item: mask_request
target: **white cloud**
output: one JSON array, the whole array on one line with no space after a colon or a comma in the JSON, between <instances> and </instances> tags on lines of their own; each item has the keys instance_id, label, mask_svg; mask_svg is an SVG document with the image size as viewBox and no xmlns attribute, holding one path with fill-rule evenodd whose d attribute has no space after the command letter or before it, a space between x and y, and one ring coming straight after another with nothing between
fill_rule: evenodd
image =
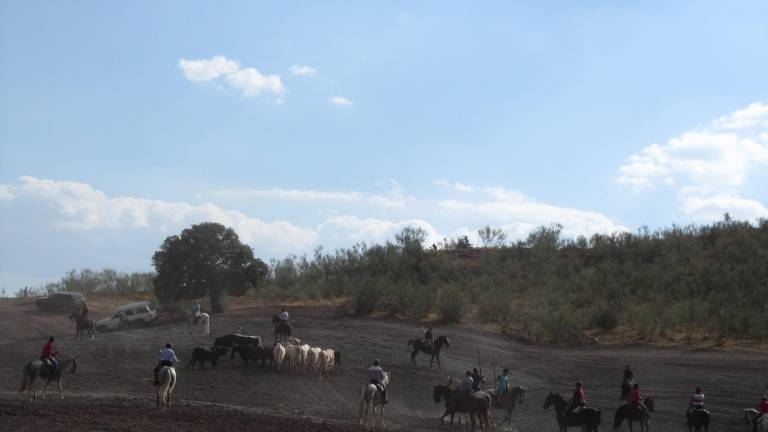
<instances>
[{"instance_id":1,"label":"white cloud","mask_svg":"<svg viewBox=\"0 0 768 432\"><path fill-rule=\"evenodd\" d=\"M282 96L286 90L279 75L263 74L253 67L242 69L237 61L231 60L223 56L216 56L209 59L202 59L196 60L180 59L178 64L187 79L194 82L212 81L221 77L232 87L241 91L244 96L258 96L264 93L271 93L277 96ZM279 98L277 103L282 103L283 99ZM222 87L218 85L217 90L221 91Z\"/></svg>"},{"instance_id":2,"label":"white cloud","mask_svg":"<svg viewBox=\"0 0 768 432\"><path fill-rule=\"evenodd\" d=\"M12 200L16 197L15 196L11 191L11 190L10 186L6 185L0 185L0 201L8 201Z\"/></svg>"},{"instance_id":3,"label":"white cloud","mask_svg":"<svg viewBox=\"0 0 768 432\"><path fill-rule=\"evenodd\" d=\"M387 240L392 240L395 234L404 228L410 226L422 228L427 234L425 245L440 242L443 238L433 226L424 220L416 219L397 221L390 221L372 218L360 218L356 216L345 215L329 219L321 223L317 230L322 244L346 246L363 241L369 244L376 243L382 243Z\"/></svg>"},{"instance_id":4,"label":"white cloud","mask_svg":"<svg viewBox=\"0 0 768 432\"><path fill-rule=\"evenodd\" d=\"M328 103L333 105L340 106L347 106L352 105L352 101L344 97L340 96L330 96L328 99Z\"/></svg>"},{"instance_id":5,"label":"white cloud","mask_svg":"<svg viewBox=\"0 0 768 432\"><path fill-rule=\"evenodd\" d=\"M385 186L389 189L383 194L372 194L353 191L344 192L334 191L320 191L309 189L289 189L279 188L235 190L222 190L213 192L213 196L224 197L247 198L257 198L298 201L325 201L367 203L382 207L395 208L402 208L409 202L415 201L414 197L406 193L398 183L392 180L377 182L377 186Z\"/></svg>"},{"instance_id":6,"label":"white cloud","mask_svg":"<svg viewBox=\"0 0 768 432\"><path fill-rule=\"evenodd\" d=\"M231 196L252 197L274 199L302 201L328 200L333 201L345 201L358 202L363 200L364 194L356 192L344 192L322 191L294 189L271 188L268 189L230 190L224 190L213 192L218 196Z\"/></svg>"},{"instance_id":7,"label":"white cloud","mask_svg":"<svg viewBox=\"0 0 768 432\"><path fill-rule=\"evenodd\" d=\"M684 214L697 221L709 221L714 212L753 217L763 216L765 207L757 201L741 196L749 189L750 178L768 170L768 107L760 102L755 102L744 108L717 119L703 128L689 131L663 144L652 144L628 158L628 162L620 167L617 182L637 192L654 189L658 186L671 189L677 194L681 210Z\"/></svg>"},{"instance_id":8,"label":"white cloud","mask_svg":"<svg viewBox=\"0 0 768 432\"><path fill-rule=\"evenodd\" d=\"M223 56L215 56L210 59L191 60L183 59L179 60L178 65L182 70L185 76L188 80L197 82L202 81L210 81L222 76L237 72L240 68L239 63L233 60L230 60Z\"/></svg>"},{"instance_id":9,"label":"white cloud","mask_svg":"<svg viewBox=\"0 0 768 432\"><path fill-rule=\"evenodd\" d=\"M317 73L317 69L311 67L306 65L301 66L295 64L290 67L290 71L292 75L299 76L312 76Z\"/></svg>"},{"instance_id":10,"label":"white cloud","mask_svg":"<svg viewBox=\"0 0 768 432\"><path fill-rule=\"evenodd\" d=\"M246 68L226 76L226 81L232 86L242 91L244 96L258 96L265 92L272 93L279 96L285 93L286 89L283 85L279 75L264 75L254 68Z\"/></svg>"},{"instance_id":11,"label":"white cloud","mask_svg":"<svg viewBox=\"0 0 768 432\"><path fill-rule=\"evenodd\" d=\"M456 190L462 192L473 192L474 190L472 187L464 184L459 181L453 182L453 183L448 180L444 178L442 178L435 181L435 184L447 188Z\"/></svg>"},{"instance_id":12,"label":"white cloud","mask_svg":"<svg viewBox=\"0 0 768 432\"><path fill-rule=\"evenodd\" d=\"M210 203L194 205L183 202L170 202L125 196L112 198L85 183L48 180L25 176L20 178L17 183L8 186L18 198L42 202L54 209L62 218L58 220L60 225L88 230L99 229L126 229L147 228L166 229L170 226L176 229L184 228L191 224L206 221L218 222L233 228L244 242L261 245L268 244L271 250L288 251L306 248L316 241L316 233L312 230L299 227L285 221L265 222L235 210L227 210Z\"/></svg>"},{"instance_id":13,"label":"white cloud","mask_svg":"<svg viewBox=\"0 0 768 432\"><path fill-rule=\"evenodd\" d=\"M488 187L482 189L481 199L473 201L459 200L444 200L437 203L443 211L461 213L476 217L482 225L489 223L499 224L507 230L511 236L517 234L522 237L536 227L553 223L562 224L564 234L570 236L584 235L588 236L597 233L610 233L622 231L628 231L626 227L616 224L605 216L599 213L539 203L519 192L506 190L502 187Z\"/></svg>"}]
</instances>

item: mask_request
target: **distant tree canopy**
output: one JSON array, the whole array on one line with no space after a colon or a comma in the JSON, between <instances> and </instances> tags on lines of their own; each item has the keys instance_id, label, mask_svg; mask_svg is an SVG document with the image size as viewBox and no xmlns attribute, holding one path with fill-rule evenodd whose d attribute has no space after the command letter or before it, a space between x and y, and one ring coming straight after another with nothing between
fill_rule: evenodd
<instances>
[{"instance_id":1,"label":"distant tree canopy","mask_svg":"<svg viewBox=\"0 0 768 432\"><path fill-rule=\"evenodd\" d=\"M168 237L152 258L156 273L154 282L155 294L162 303L209 296L212 311L217 313L222 311L221 298L224 293L235 296L242 296L248 289L257 287L268 274L268 268L264 262L254 256L251 247L241 243L235 231L218 223L206 222L191 226L178 235Z\"/></svg>"},{"instance_id":2,"label":"distant tree canopy","mask_svg":"<svg viewBox=\"0 0 768 432\"><path fill-rule=\"evenodd\" d=\"M154 273L150 272L143 272L125 273L110 269L104 269L100 271L89 269L82 269L78 271L73 269L57 282L50 282L38 287L26 287L18 290L15 295L18 297L50 294L59 291L80 292L87 296L96 294L104 296L124 296L150 293L153 285Z\"/></svg>"}]
</instances>

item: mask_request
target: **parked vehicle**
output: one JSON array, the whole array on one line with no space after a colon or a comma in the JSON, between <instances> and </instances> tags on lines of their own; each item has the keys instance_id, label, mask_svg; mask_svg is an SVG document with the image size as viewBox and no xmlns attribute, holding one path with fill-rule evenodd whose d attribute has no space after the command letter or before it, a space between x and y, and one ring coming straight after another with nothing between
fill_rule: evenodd
<instances>
[{"instance_id":1,"label":"parked vehicle","mask_svg":"<svg viewBox=\"0 0 768 432\"><path fill-rule=\"evenodd\" d=\"M102 332L110 331L133 326L144 326L148 325L157 318L157 312L152 306L151 302L147 301L142 301L119 306L112 317L102 319L97 322L97 329Z\"/></svg>"},{"instance_id":2,"label":"parked vehicle","mask_svg":"<svg viewBox=\"0 0 768 432\"><path fill-rule=\"evenodd\" d=\"M41 309L50 310L69 310L81 308L85 301L83 294L75 292L56 292L44 298L40 298L35 301L36 306Z\"/></svg>"}]
</instances>

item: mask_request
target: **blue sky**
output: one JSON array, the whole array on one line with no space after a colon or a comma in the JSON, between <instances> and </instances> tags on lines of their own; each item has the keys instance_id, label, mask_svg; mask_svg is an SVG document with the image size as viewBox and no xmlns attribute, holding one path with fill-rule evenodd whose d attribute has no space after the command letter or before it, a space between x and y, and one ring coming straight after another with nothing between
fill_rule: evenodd
<instances>
[{"instance_id":1,"label":"blue sky","mask_svg":"<svg viewBox=\"0 0 768 432\"><path fill-rule=\"evenodd\" d=\"M430 241L472 232L486 224L502 227L515 239L539 225L558 221L570 235L713 221L725 212L747 221L768 216L768 48L767 2L419 2L161 2L0 2L0 285L10 290L59 278L67 269L109 267L126 271L149 270L151 256L165 237L204 219L232 225L263 259L387 238L404 225L417 224L430 232Z\"/></svg>"}]
</instances>

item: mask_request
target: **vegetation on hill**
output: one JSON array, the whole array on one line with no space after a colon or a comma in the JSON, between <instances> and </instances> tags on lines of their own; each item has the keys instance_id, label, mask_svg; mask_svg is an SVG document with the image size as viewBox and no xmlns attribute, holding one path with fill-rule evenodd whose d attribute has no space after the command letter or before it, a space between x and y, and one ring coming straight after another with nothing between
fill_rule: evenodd
<instances>
[{"instance_id":1,"label":"vegetation on hill","mask_svg":"<svg viewBox=\"0 0 768 432\"><path fill-rule=\"evenodd\" d=\"M355 311L362 316L379 310L391 315L424 317L432 311L446 321L459 321L471 311L479 321L497 323L540 342L563 343L588 330L609 333L618 329L631 330L648 339L683 333L690 341L706 338L720 344L733 337L765 341L768 334L768 219L753 224L733 221L727 215L723 221L711 225L675 227L652 232L648 230L566 239L559 225L538 228L525 240L505 245L502 231L485 227L478 232L486 247L474 250L465 237L446 242L438 248L424 248L425 233L417 228L406 228L395 236L394 242L371 246L360 244L328 254L318 248L313 257L293 256L272 262L267 293L276 298L352 297Z\"/></svg>"}]
</instances>

